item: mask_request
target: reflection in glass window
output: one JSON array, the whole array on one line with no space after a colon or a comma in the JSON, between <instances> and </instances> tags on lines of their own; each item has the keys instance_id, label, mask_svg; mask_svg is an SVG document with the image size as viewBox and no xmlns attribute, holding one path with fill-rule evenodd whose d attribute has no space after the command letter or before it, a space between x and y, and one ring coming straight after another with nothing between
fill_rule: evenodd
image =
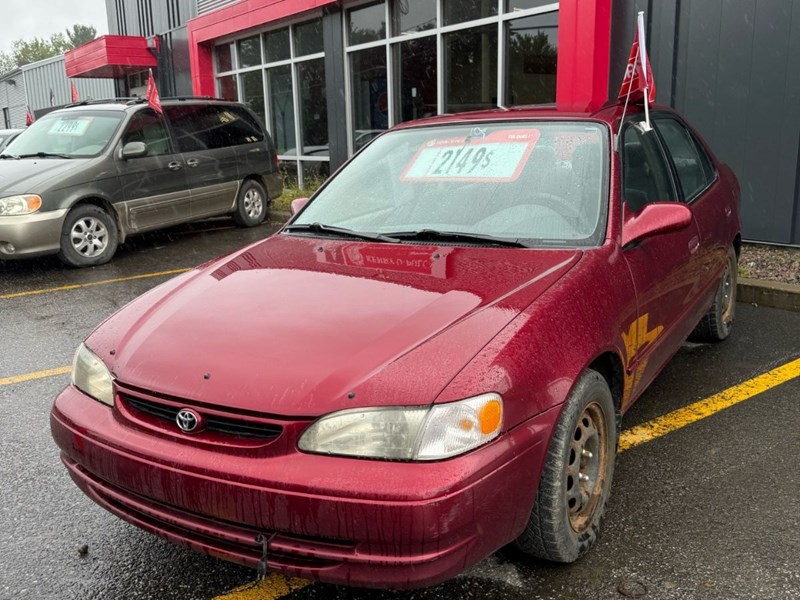
<instances>
[{"instance_id":1,"label":"reflection in glass window","mask_svg":"<svg viewBox=\"0 0 800 600\"><path fill-rule=\"evenodd\" d=\"M358 8L348 11L349 44L353 45L375 41L386 38L386 25L385 4L382 2L380 3Z\"/></svg>"},{"instance_id":2,"label":"reflection in glass window","mask_svg":"<svg viewBox=\"0 0 800 600\"><path fill-rule=\"evenodd\" d=\"M295 56L297 57L316 53L320 53L324 51L323 43L322 22L321 18L316 20L301 24L294 27L295 45Z\"/></svg>"},{"instance_id":3,"label":"reflection in glass window","mask_svg":"<svg viewBox=\"0 0 800 600\"><path fill-rule=\"evenodd\" d=\"M437 67L436 40L434 36L405 41L395 46L396 68L400 84L399 93L399 100L398 123L437 114Z\"/></svg>"},{"instance_id":4,"label":"reflection in glass window","mask_svg":"<svg viewBox=\"0 0 800 600\"><path fill-rule=\"evenodd\" d=\"M454 32L444 36L445 66L445 112L452 113L491 108L497 106L497 25L488 25L481 27Z\"/></svg>"},{"instance_id":5,"label":"reflection in glass window","mask_svg":"<svg viewBox=\"0 0 800 600\"><path fill-rule=\"evenodd\" d=\"M238 53L238 68L245 68L261 65L261 45L259 36L254 36L249 38L237 41Z\"/></svg>"},{"instance_id":6,"label":"reflection in glass window","mask_svg":"<svg viewBox=\"0 0 800 600\"><path fill-rule=\"evenodd\" d=\"M303 153L315 152L319 146L328 146L328 133L325 71L323 58L299 63L297 67L298 82L300 91L300 104L302 131Z\"/></svg>"},{"instance_id":7,"label":"reflection in glass window","mask_svg":"<svg viewBox=\"0 0 800 600\"><path fill-rule=\"evenodd\" d=\"M556 93L557 35L558 13L547 13L542 15L538 15L511 21L507 25L509 33L507 69L507 104L512 105L522 105L554 102Z\"/></svg>"},{"instance_id":8,"label":"reflection in glass window","mask_svg":"<svg viewBox=\"0 0 800 600\"><path fill-rule=\"evenodd\" d=\"M238 87L236 77L237 76L231 75L218 78L218 84L219 90L218 97L225 100L238 101Z\"/></svg>"},{"instance_id":9,"label":"reflection in glass window","mask_svg":"<svg viewBox=\"0 0 800 600\"><path fill-rule=\"evenodd\" d=\"M289 27L265 33L265 42L266 60L267 63L290 59L290 40Z\"/></svg>"},{"instance_id":10,"label":"reflection in glass window","mask_svg":"<svg viewBox=\"0 0 800 600\"><path fill-rule=\"evenodd\" d=\"M352 88L354 139L354 150L357 150L372 138L376 132L387 129L389 125L388 112L387 68L384 47L377 49L362 50L351 54Z\"/></svg>"},{"instance_id":11,"label":"reflection in glass window","mask_svg":"<svg viewBox=\"0 0 800 600\"><path fill-rule=\"evenodd\" d=\"M506 12L518 11L541 7L547 5L553 4L557 2L557 0L507 0L507 5Z\"/></svg>"},{"instance_id":12,"label":"reflection in glass window","mask_svg":"<svg viewBox=\"0 0 800 600\"><path fill-rule=\"evenodd\" d=\"M230 43L214 47L214 53L217 72L224 72L233 70L233 63L232 46Z\"/></svg>"},{"instance_id":13,"label":"reflection in glass window","mask_svg":"<svg viewBox=\"0 0 800 600\"><path fill-rule=\"evenodd\" d=\"M443 0L444 25L450 25L497 15L497 4L496 0Z\"/></svg>"},{"instance_id":14,"label":"reflection in glass window","mask_svg":"<svg viewBox=\"0 0 800 600\"><path fill-rule=\"evenodd\" d=\"M277 67L267 70L270 95L270 103L272 123L271 131L277 150L278 154L286 154L288 149L294 149L296 154L295 121L295 116L292 92L292 84L291 69L289 65Z\"/></svg>"},{"instance_id":15,"label":"reflection in glass window","mask_svg":"<svg viewBox=\"0 0 800 600\"><path fill-rule=\"evenodd\" d=\"M436 27L436 2L429 0L399 0L393 3L394 35L431 30Z\"/></svg>"},{"instance_id":16,"label":"reflection in glass window","mask_svg":"<svg viewBox=\"0 0 800 600\"><path fill-rule=\"evenodd\" d=\"M242 92L241 101L246 104L259 116L262 121L265 121L265 111L262 70L258 70L245 73L241 75L241 80Z\"/></svg>"}]
</instances>

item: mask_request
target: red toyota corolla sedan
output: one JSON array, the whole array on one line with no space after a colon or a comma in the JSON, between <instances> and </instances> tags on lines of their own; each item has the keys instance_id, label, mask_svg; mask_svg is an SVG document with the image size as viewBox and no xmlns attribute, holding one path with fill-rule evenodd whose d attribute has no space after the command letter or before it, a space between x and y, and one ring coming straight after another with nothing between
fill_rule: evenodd
<instances>
[{"instance_id":1,"label":"red toyota corolla sedan","mask_svg":"<svg viewBox=\"0 0 800 600\"><path fill-rule=\"evenodd\" d=\"M509 542L535 556L559 562L575 561L596 542L609 496L621 416L689 336L711 341L727 337L733 320L740 231L738 183L682 118L666 108L653 110L650 130L637 110L621 122L622 108L614 105L593 114L568 114L554 110L507 110L443 117L403 125L377 138L326 183L309 202L295 201L295 217L277 235L182 275L138 298L99 326L76 352L71 384L55 399L51 427L71 477L91 499L125 520L172 541L227 560L327 582L370 587L411 588L443 582Z\"/></svg>"}]
</instances>

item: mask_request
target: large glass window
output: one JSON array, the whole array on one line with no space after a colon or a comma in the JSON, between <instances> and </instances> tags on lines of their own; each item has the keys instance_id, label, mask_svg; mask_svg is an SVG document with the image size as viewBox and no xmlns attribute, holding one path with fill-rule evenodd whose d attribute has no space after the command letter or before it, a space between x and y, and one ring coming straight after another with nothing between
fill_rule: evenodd
<instances>
[{"instance_id":1,"label":"large glass window","mask_svg":"<svg viewBox=\"0 0 800 600\"><path fill-rule=\"evenodd\" d=\"M241 76L241 101L246 104L259 116L262 121L266 121L264 97L263 75L261 70L245 72Z\"/></svg>"},{"instance_id":2,"label":"large glass window","mask_svg":"<svg viewBox=\"0 0 800 600\"><path fill-rule=\"evenodd\" d=\"M232 47L230 43L214 47L214 53L216 68L217 72L225 72L233 70L234 66L233 60Z\"/></svg>"},{"instance_id":3,"label":"large glass window","mask_svg":"<svg viewBox=\"0 0 800 600\"><path fill-rule=\"evenodd\" d=\"M266 60L269 63L291 59L290 44L290 36L289 27L266 33L265 36Z\"/></svg>"},{"instance_id":4,"label":"large glass window","mask_svg":"<svg viewBox=\"0 0 800 600\"><path fill-rule=\"evenodd\" d=\"M321 18L294 26L294 32L295 54L297 57L318 53L322 53L324 49L323 43L322 22Z\"/></svg>"},{"instance_id":5,"label":"large glass window","mask_svg":"<svg viewBox=\"0 0 800 600\"><path fill-rule=\"evenodd\" d=\"M444 36L445 65L446 86L445 91L445 112L460 112L497 107L497 28L494 24L483 27L458 31Z\"/></svg>"},{"instance_id":6,"label":"large glass window","mask_svg":"<svg viewBox=\"0 0 800 600\"><path fill-rule=\"evenodd\" d=\"M557 51L557 13L547 13L514 20L508 22L507 97L507 104L514 105L536 104L555 102Z\"/></svg>"},{"instance_id":7,"label":"large glass window","mask_svg":"<svg viewBox=\"0 0 800 600\"><path fill-rule=\"evenodd\" d=\"M351 68L352 78L351 91L353 110L353 121L355 132L354 143L356 151L373 137L375 133L387 129L389 125L388 106L387 68L385 52L381 51L367 50L351 53Z\"/></svg>"},{"instance_id":8,"label":"large glass window","mask_svg":"<svg viewBox=\"0 0 800 600\"><path fill-rule=\"evenodd\" d=\"M449 25L471 21L493 16L497 14L498 3L494 0L443 0L443 6L444 24Z\"/></svg>"},{"instance_id":9,"label":"large glass window","mask_svg":"<svg viewBox=\"0 0 800 600\"><path fill-rule=\"evenodd\" d=\"M395 48L397 64L396 68L399 84L399 95L398 122L403 122L424 117L437 115L438 110L436 37L431 36L422 38L410 40L397 44Z\"/></svg>"},{"instance_id":10,"label":"large glass window","mask_svg":"<svg viewBox=\"0 0 800 600\"><path fill-rule=\"evenodd\" d=\"M225 100L235 101L238 100L238 89L237 80L235 75L229 75L218 78L218 97Z\"/></svg>"},{"instance_id":11,"label":"large glass window","mask_svg":"<svg viewBox=\"0 0 800 600\"><path fill-rule=\"evenodd\" d=\"M436 6L436 2L431 0L402 0L393 3L394 34L399 35L432 30L436 27L437 11Z\"/></svg>"},{"instance_id":12,"label":"large glass window","mask_svg":"<svg viewBox=\"0 0 800 600\"><path fill-rule=\"evenodd\" d=\"M257 66L262 64L260 36L254 36L237 42L238 56L238 68L245 68Z\"/></svg>"},{"instance_id":13,"label":"large glass window","mask_svg":"<svg viewBox=\"0 0 800 600\"><path fill-rule=\"evenodd\" d=\"M286 154L289 149L296 149L295 124L295 116L292 92L292 77L290 64L272 68L267 70L269 81L270 97L271 131L279 155Z\"/></svg>"},{"instance_id":14,"label":"large glass window","mask_svg":"<svg viewBox=\"0 0 800 600\"><path fill-rule=\"evenodd\" d=\"M299 63L297 67L300 97L302 131L303 149L316 151L323 146L327 149L328 143L328 128L324 58Z\"/></svg>"},{"instance_id":15,"label":"large glass window","mask_svg":"<svg viewBox=\"0 0 800 600\"><path fill-rule=\"evenodd\" d=\"M374 41L386 38L386 26L385 3L380 3L354 9L348 11L348 27L349 33L348 40L351 45L355 45Z\"/></svg>"}]
</instances>

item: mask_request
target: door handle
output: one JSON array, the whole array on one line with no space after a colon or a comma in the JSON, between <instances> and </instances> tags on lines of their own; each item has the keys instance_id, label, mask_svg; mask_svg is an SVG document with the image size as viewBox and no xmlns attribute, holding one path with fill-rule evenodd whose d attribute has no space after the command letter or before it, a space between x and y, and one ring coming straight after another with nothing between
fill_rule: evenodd
<instances>
[{"instance_id":1,"label":"door handle","mask_svg":"<svg viewBox=\"0 0 800 600\"><path fill-rule=\"evenodd\" d=\"M188 167L194 168L198 166L199 166L200 162L198 159L188 159L186 163Z\"/></svg>"},{"instance_id":2,"label":"door handle","mask_svg":"<svg viewBox=\"0 0 800 600\"><path fill-rule=\"evenodd\" d=\"M699 238L696 236L690 240L688 245L690 253L693 254L699 249L700 245Z\"/></svg>"},{"instance_id":3,"label":"door handle","mask_svg":"<svg viewBox=\"0 0 800 600\"><path fill-rule=\"evenodd\" d=\"M175 161L168 163L168 168L173 171L178 171L183 167L182 163Z\"/></svg>"}]
</instances>

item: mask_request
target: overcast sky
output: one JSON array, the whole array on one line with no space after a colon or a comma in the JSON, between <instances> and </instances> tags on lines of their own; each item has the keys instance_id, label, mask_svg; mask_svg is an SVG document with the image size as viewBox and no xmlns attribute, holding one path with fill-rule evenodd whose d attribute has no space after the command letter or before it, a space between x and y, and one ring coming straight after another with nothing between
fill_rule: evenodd
<instances>
[{"instance_id":1,"label":"overcast sky","mask_svg":"<svg viewBox=\"0 0 800 600\"><path fill-rule=\"evenodd\" d=\"M62 32L75 24L90 25L95 27L99 35L108 33L105 0L0 0L0 51L6 52L11 48L12 42L18 39L49 38L53 33Z\"/></svg>"}]
</instances>

